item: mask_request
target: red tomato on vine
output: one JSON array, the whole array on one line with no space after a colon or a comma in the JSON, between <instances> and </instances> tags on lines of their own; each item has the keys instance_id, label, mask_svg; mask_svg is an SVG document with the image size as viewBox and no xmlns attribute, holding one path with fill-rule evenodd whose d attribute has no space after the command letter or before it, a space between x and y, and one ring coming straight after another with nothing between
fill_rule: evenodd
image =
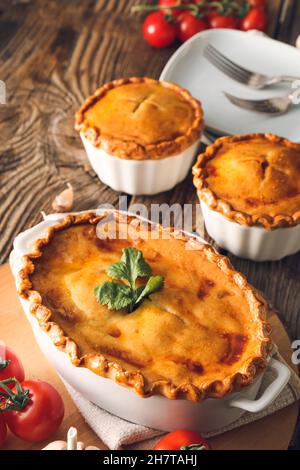
<instances>
[{"instance_id":1,"label":"red tomato on vine","mask_svg":"<svg viewBox=\"0 0 300 470\"><path fill-rule=\"evenodd\" d=\"M7 427L5 422L2 416L0 414L0 449L2 448L5 442L7 434Z\"/></svg>"},{"instance_id":2,"label":"red tomato on vine","mask_svg":"<svg viewBox=\"0 0 300 470\"><path fill-rule=\"evenodd\" d=\"M156 48L161 48L170 46L175 41L177 34L177 29L175 23L166 20L166 15L160 11L156 11L147 16L144 22L143 27L143 33L144 37L148 43L152 46Z\"/></svg>"},{"instance_id":3,"label":"red tomato on vine","mask_svg":"<svg viewBox=\"0 0 300 470\"><path fill-rule=\"evenodd\" d=\"M17 356L12 349L7 346L2 346L4 347L0 347L0 381L14 377L19 381L23 381L25 377L24 369L22 364L20 360Z\"/></svg>"},{"instance_id":4,"label":"red tomato on vine","mask_svg":"<svg viewBox=\"0 0 300 470\"><path fill-rule=\"evenodd\" d=\"M209 23L211 28L219 28L232 29L236 29L237 27L237 18L231 15L226 16L217 14L211 14Z\"/></svg>"},{"instance_id":5,"label":"red tomato on vine","mask_svg":"<svg viewBox=\"0 0 300 470\"><path fill-rule=\"evenodd\" d=\"M196 34L209 28L207 21L201 18L197 18L188 11L184 11L178 18L178 37L183 43Z\"/></svg>"},{"instance_id":6,"label":"red tomato on vine","mask_svg":"<svg viewBox=\"0 0 300 470\"><path fill-rule=\"evenodd\" d=\"M61 397L55 388L51 385L43 381L37 380L26 380L21 383L15 380L15 386L10 390L4 382L0 383L1 388L5 391L0 391L2 415L10 430L17 436L25 441L34 442L40 442L48 439L57 431L63 419L64 413L64 404ZM9 396L8 399L5 394Z\"/></svg>"},{"instance_id":7,"label":"red tomato on vine","mask_svg":"<svg viewBox=\"0 0 300 470\"><path fill-rule=\"evenodd\" d=\"M262 10L257 8L254 8L241 20L240 25L240 29L244 31L246 31L254 29L262 31L266 31L267 27L267 17L266 13Z\"/></svg>"}]
</instances>

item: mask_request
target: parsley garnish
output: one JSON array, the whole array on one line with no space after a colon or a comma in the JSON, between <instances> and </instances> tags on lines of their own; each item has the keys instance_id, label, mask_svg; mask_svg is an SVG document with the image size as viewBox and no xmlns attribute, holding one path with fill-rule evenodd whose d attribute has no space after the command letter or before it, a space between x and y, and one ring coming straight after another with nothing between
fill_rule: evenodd
<instances>
[{"instance_id":1,"label":"parsley garnish","mask_svg":"<svg viewBox=\"0 0 300 470\"><path fill-rule=\"evenodd\" d=\"M141 251L131 247L123 249L123 253L120 261L109 266L106 273L112 278L127 281L127 283L121 282L106 282L95 287L94 291L97 301L103 305L107 305L109 309L116 310L127 308L129 312L133 311L143 299L162 288L164 280L163 276L151 276L152 271L150 266L145 260ZM136 281L138 277L149 277L147 284L136 287Z\"/></svg>"}]
</instances>

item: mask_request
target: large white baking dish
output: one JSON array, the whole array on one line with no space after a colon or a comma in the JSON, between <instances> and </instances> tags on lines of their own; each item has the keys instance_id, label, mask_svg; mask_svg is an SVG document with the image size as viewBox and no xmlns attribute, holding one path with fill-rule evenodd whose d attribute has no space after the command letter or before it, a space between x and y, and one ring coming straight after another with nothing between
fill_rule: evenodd
<instances>
[{"instance_id":1,"label":"large white baking dish","mask_svg":"<svg viewBox=\"0 0 300 470\"><path fill-rule=\"evenodd\" d=\"M140 160L124 159L109 154L102 148L95 147L81 132L81 138L91 165L101 181L116 191L123 192L133 195L151 195L170 190L177 184L185 179L191 167L199 145L200 139L179 154L159 159Z\"/></svg>"},{"instance_id":2,"label":"large white baking dish","mask_svg":"<svg viewBox=\"0 0 300 470\"><path fill-rule=\"evenodd\" d=\"M283 228L279 228L272 230L268 230L262 227L256 226L245 226L228 219L219 212L211 209L207 204L201 201L201 207L207 232L216 242L220 247L225 249L237 256L257 261L273 261L278 260L295 253L300 250L300 224L292 227Z\"/></svg>"},{"instance_id":3,"label":"large white baking dish","mask_svg":"<svg viewBox=\"0 0 300 470\"><path fill-rule=\"evenodd\" d=\"M268 366L275 371L276 377L259 398L257 397L262 380L263 374L259 375L251 385L240 392L231 394L219 399L208 399L201 403L195 403L185 400L170 400L161 396L153 396L149 398L140 398L132 391L96 374L85 368L77 368L71 363L66 354L58 350L51 341L47 334L42 331L35 317L30 314L28 302L22 298L21 301L24 311L32 327L36 339L42 351L66 382L81 393L92 402L104 409L129 421L165 431L169 431L181 428L187 428L207 432L221 428L233 422L241 416L246 410L254 413L260 411L270 405L282 390L290 378L290 371L286 366L271 358ZM45 221L19 235L15 240L13 253L11 253L10 262L13 273L17 281L17 274L22 264L21 257L30 251L35 240L43 236L48 228L65 216L56 214L47 217Z\"/></svg>"}]
</instances>

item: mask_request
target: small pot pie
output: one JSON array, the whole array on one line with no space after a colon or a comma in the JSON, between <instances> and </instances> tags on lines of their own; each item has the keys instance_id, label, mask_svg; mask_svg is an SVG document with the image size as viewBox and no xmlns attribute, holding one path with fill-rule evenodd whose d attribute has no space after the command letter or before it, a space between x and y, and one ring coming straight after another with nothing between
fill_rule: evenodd
<instances>
[{"instance_id":1,"label":"small pot pie","mask_svg":"<svg viewBox=\"0 0 300 470\"><path fill-rule=\"evenodd\" d=\"M228 249L236 255L258 260L266 260L279 259L300 249L300 145L271 134L251 134L243 136L225 137L219 139L198 157L198 161L193 168L194 182L202 207L208 232L217 242L222 247Z\"/></svg>"},{"instance_id":2,"label":"small pot pie","mask_svg":"<svg viewBox=\"0 0 300 470\"><path fill-rule=\"evenodd\" d=\"M197 402L209 397L220 397L250 384L260 371L266 367L271 345L269 325L266 321L267 304L256 290L248 284L244 276L233 269L228 259L216 253L210 246L167 228L170 239L166 239L166 229L156 225L154 236L149 231L149 226L134 217L116 213L112 215L87 213L75 216L70 215L50 228L46 236L36 242L34 250L24 258L24 264L19 274L19 295L29 302L31 312L57 347L68 355L75 366L88 368L96 374L112 379L119 384L131 389L143 398L158 394L171 399L182 398ZM164 276L164 287L144 299L131 314L126 309L112 310L97 302L93 291L96 285L109 279L107 272L108 265L119 261L123 248L134 247L142 252L154 275ZM117 230L108 233L123 233L133 222L135 227L138 220L140 236L119 237L97 238L97 224L105 225L116 224Z\"/></svg>"},{"instance_id":3,"label":"small pot pie","mask_svg":"<svg viewBox=\"0 0 300 470\"><path fill-rule=\"evenodd\" d=\"M181 87L172 83L146 78L135 77L111 82L98 89L93 96L89 97L76 115L75 129L79 131L91 163L100 179L114 189L134 194L152 194L170 189L185 177L192 163L203 128L203 115L200 103Z\"/></svg>"}]
</instances>

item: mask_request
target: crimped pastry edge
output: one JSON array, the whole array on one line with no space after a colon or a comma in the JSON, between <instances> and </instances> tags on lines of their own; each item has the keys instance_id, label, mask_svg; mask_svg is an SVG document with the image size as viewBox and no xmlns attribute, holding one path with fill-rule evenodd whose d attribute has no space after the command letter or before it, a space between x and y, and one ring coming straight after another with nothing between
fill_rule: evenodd
<instances>
[{"instance_id":1,"label":"crimped pastry edge","mask_svg":"<svg viewBox=\"0 0 300 470\"><path fill-rule=\"evenodd\" d=\"M92 95L88 97L80 109L75 115L75 129L78 131L97 148L102 148L109 154L123 159L138 160L142 160L151 159L156 160L179 154L199 140L204 127L203 114L202 108L200 102L193 97L187 90L173 83L146 77L132 77L128 78L115 80L105 84L101 87ZM112 135L108 138L101 135L101 132L97 128L88 126L85 122L85 112L104 96L107 92L115 88L130 83L155 83L175 91L185 98L192 106L195 112L195 119L185 135L176 138L172 140L164 141L158 143L142 145L137 142L115 139Z\"/></svg>"},{"instance_id":2,"label":"crimped pastry edge","mask_svg":"<svg viewBox=\"0 0 300 470\"><path fill-rule=\"evenodd\" d=\"M292 149L300 150L300 144L293 143L286 139L269 133L264 134L258 133L253 133L245 135L239 136L222 137L216 140L215 143L207 147L205 151L199 155L197 161L193 167L192 171L194 176L193 181L197 191L198 198L207 204L209 208L220 213L228 219L241 225L245 225L250 227L256 225L260 226L268 230L272 230L278 228L295 226L300 223L300 209L292 214L279 214L272 216L265 214L262 216L256 216L240 211L236 210L227 202L221 199L210 189L206 179L205 167L207 162L215 157L224 143L238 142L250 140L254 138L263 138L277 144L283 144Z\"/></svg>"},{"instance_id":3,"label":"crimped pastry edge","mask_svg":"<svg viewBox=\"0 0 300 470\"><path fill-rule=\"evenodd\" d=\"M198 240L183 235L181 240L184 244L191 239L204 252L208 259L215 263L226 275L230 276L235 284L244 292L250 307L254 313L254 318L261 326L258 330L258 338L261 342L259 354L255 355L244 363L241 369L222 380L215 380L204 385L200 388L191 383L183 383L177 386L167 380L160 380L148 383L141 371L129 371L116 362L110 361L102 354L90 354L81 356L79 348L75 341L66 335L60 326L51 320L52 311L43 305L41 296L37 291L31 290L32 286L30 276L35 270L34 261L42 256L44 247L51 241L55 233L74 225L89 223L95 225L108 214L98 215L92 212L79 215L69 215L61 221L49 228L45 237L37 240L32 251L23 257L23 266L18 274L18 292L19 296L29 302L29 310L37 320L42 330L46 332L56 347L67 354L73 365L79 367L85 367L100 376L112 379L117 383L131 389L139 396L145 398L154 395L161 395L169 399L185 399L195 402L200 402L208 398L220 398L251 384L256 376L267 367L267 360L272 347L270 335L271 331L270 324L266 321L268 306L258 291L248 284L245 276L235 271L227 258L219 254L210 246L202 243ZM169 228L165 229L157 225L159 232L169 230L172 237L178 235L178 231ZM124 220L124 214L120 214L116 211L114 213L118 220ZM127 222L137 218L128 214L126 218Z\"/></svg>"}]
</instances>

